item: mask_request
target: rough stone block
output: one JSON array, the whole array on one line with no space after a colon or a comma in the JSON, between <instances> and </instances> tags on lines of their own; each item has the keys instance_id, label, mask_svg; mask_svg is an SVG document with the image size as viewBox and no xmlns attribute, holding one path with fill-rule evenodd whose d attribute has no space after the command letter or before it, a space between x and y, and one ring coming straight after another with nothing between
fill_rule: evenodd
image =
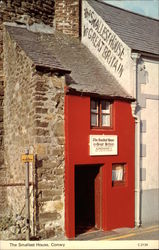
<instances>
[{"instance_id":1,"label":"rough stone block","mask_svg":"<svg viewBox=\"0 0 159 250\"><path fill-rule=\"evenodd\" d=\"M46 152L46 146L42 144L38 144L36 148L37 155L43 156L47 156L46 155L47 150Z\"/></svg>"},{"instance_id":2,"label":"rough stone block","mask_svg":"<svg viewBox=\"0 0 159 250\"><path fill-rule=\"evenodd\" d=\"M38 108L40 107L36 108L36 113L42 114L40 113L45 114L49 111L48 110L47 108Z\"/></svg>"},{"instance_id":3,"label":"rough stone block","mask_svg":"<svg viewBox=\"0 0 159 250\"><path fill-rule=\"evenodd\" d=\"M36 143L51 143L51 138L49 137L38 137L37 135L36 139Z\"/></svg>"},{"instance_id":4,"label":"rough stone block","mask_svg":"<svg viewBox=\"0 0 159 250\"><path fill-rule=\"evenodd\" d=\"M36 127L47 128L49 123L47 122L41 122L40 120L36 120L35 123Z\"/></svg>"},{"instance_id":5,"label":"rough stone block","mask_svg":"<svg viewBox=\"0 0 159 250\"><path fill-rule=\"evenodd\" d=\"M65 141L64 137L59 137L58 136L57 141L59 145L64 145Z\"/></svg>"},{"instance_id":6,"label":"rough stone block","mask_svg":"<svg viewBox=\"0 0 159 250\"><path fill-rule=\"evenodd\" d=\"M62 168L58 169L55 170L55 175L64 175L64 169Z\"/></svg>"},{"instance_id":7,"label":"rough stone block","mask_svg":"<svg viewBox=\"0 0 159 250\"><path fill-rule=\"evenodd\" d=\"M60 213L63 209L63 204L61 200L56 200L58 201L48 201L43 204L42 209L43 212L58 212Z\"/></svg>"},{"instance_id":8,"label":"rough stone block","mask_svg":"<svg viewBox=\"0 0 159 250\"><path fill-rule=\"evenodd\" d=\"M60 121L59 121L55 124L54 128L54 132L55 136L60 137L60 136L64 136L64 121L62 120Z\"/></svg>"},{"instance_id":9,"label":"rough stone block","mask_svg":"<svg viewBox=\"0 0 159 250\"><path fill-rule=\"evenodd\" d=\"M35 128L35 133L34 131L35 135L40 136L49 136L50 135L50 131L48 130L43 129L39 128L37 128L36 130Z\"/></svg>"},{"instance_id":10,"label":"rough stone block","mask_svg":"<svg viewBox=\"0 0 159 250\"><path fill-rule=\"evenodd\" d=\"M55 187L55 185L53 181L47 182L49 181L41 181L40 183L39 181L38 188L39 190L44 189L48 189L46 188L50 189Z\"/></svg>"},{"instance_id":11,"label":"rough stone block","mask_svg":"<svg viewBox=\"0 0 159 250\"><path fill-rule=\"evenodd\" d=\"M59 213L55 212L51 213L52 212L48 212L46 213L42 213L39 215L39 219L41 222L42 223L47 223L45 222L56 220L61 218L61 215Z\"/></svg>"}]
</instances>

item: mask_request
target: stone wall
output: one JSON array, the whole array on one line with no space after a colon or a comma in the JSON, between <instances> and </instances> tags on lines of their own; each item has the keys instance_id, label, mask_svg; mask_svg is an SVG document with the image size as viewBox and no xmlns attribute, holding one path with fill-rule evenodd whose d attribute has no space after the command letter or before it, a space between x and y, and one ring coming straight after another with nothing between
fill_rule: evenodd
<instances>
[{"instance_id":1,"label":"stone wall","mask_svg":"<svg viewBox=\"0 0 159 250\"><path fill-rule=\"evenodd\" d=\"M43 236L43 237L47 238L55 235L56 237L64 232L64 90L65 78L52 75L36 75L35 102L36 107L35 124L35 151L37 155L37 178L38 184L37 189L39 205L39 228Z\"/></svg>"},{"instance_id":2,"label":"stone wall","mask_svg":"<svg viewBox=\"0 0 159 250\"><path fill-rule=\"evenodd\" d=\"M75 37L79 37L80 33L80 0L56 0L55 3L55 23L56 29L64 33L64 34L68 34Z\"/></svg>"},{"instance_id":3,"label":"stone wall","mask_svg":"<svg viewBox=\"0 0 159 250\"><path fill-rule=\"evenodd\" d=\"M13 184L7 187L8 206L13 214L17 214L24 215L25 207L25 188L23 184L25 179L25 167L21 161L21 154L24 153L26 147L32 150L36 157L35 163L30 169L30 181L35 184L30 186L31 200L31 220L36 233L44 238L61 235L64 231L64 86L65 80L64 76L58 77L54 75L36 71L32 62L26 55L9 36L5 30L4 37L4 72L5 76L4 121L4 128L5 134L4 138L5 156L5 165L7 169L7 183Z\"/></svg>"},{"instance_id":4,"label":"stone wall","mask_svg":"<svg viewBox=\"0 0 159 250\"><path fill-rule=\"evenodd\" d=\"M7 182L6 177L6 169L4 163L3 165L4 157L3 134L4 133L3 124L3 96L4 88L3 79L4 81L3 72L3 22L10 22L17 21L21 23L26 23L30 25L34 23L43 23L47 25L53 26L54 14L54 0L41 0L37 1L33 0L27 0L23 1L19 0L9 0L3 1L5 0L1 1L0 2L0 195L1 199L0 204L0 216L4 215L4 211L7 212L6 191L6 186Z\"/></svg>"},{"instance_id":5,"label":"stone wall","mask_svg":"<svg viewBox=\"0 0 159 250\"><path fill-rule=\"evenodd\" d=\"M36 23L34 22L39 23L43 22L43 23L48 25L53 26L54 12L54 0L5 0L7 1L2 0L0 4L0 12L2 16L3 21L7 21L12 22L16 20L21 20L23 16L23 18L25 18L29 17L29 24Z\"/></svg>"},{"instance_id":6,"label":"stone wall","mask_svg":"<svg viewBox=\"0 0 159 250\"><path fill-rule=\"evenodd\" d=\"M33 69L32 62L28 59L23 51L14 43L12 41L7 33L8 32L4 32L4 66L3 64L4 70L5 85L4 98L4 148L5 148L4 155L4 161L7 172L7 181L6 179L7 187L7 198L8 206L10 214L23 214L25 211L25 185L24 187L25 179L25 168L21 161L21 154L24 153L25 147L28 147L28 145L33 145L34 140L33 135L33 128L32 126L34 122L33 115L34 117L33 108L33 98L32 93L34 88L30 86L32 82L32 73Z\"/></svg>"},{"instance_id":7,"label":"stone wall","mask_svg":"<svg viewBox=\"0 0 159 250\"><path fill-rule=\"evenodd\" d=\"M3 57L3 44L2 25L2 17L0 14L0 195L1 199L0 204L0 218L4 213L5 210L7 213L6 193L6 189L5 186L3 186L6 182L6 170L4 164L4 155L3 136L4 132L3 125L3 105L4 89L3 65L2 59Z\"/></svg>"}]
</instances>

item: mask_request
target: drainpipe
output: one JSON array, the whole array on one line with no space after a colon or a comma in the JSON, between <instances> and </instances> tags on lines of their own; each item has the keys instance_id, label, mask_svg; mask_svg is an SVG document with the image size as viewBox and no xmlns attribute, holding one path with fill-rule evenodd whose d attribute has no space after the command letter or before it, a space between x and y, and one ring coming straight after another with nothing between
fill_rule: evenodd
<instances>
[{"instance_id":1,"label":"drainpipe","mask_svg":"<svg viewBox=\"0 0 159 250\"><path fill-rule=\"evenodd\" d=\"M133 65L133 84L134 96L136 99L136 103L132 105L133 112L133 116L135 119L135 226L140 227L141 223L141 222L140 213L141 215L140 206L141 208L140 189L140 115L138 112L138 83L137 76L138 78L137 71L137 67L138 59L140 58L140 54L138 53L132 53Z\"/></svg>"},{"instance_id":2,"label":"drainpipe","mask_svg":"<svg viewBox=\"0 0 159 250\"><path fill-rule=\"evenodd\" d=\"M140 214L141 214L140 209L141 205L139 204L141 203L140 194L141 190L140 189L140 118L136 115L134 115L135 121L135 226L140 227L141 223Z\"/></svg>"}]
</instances>

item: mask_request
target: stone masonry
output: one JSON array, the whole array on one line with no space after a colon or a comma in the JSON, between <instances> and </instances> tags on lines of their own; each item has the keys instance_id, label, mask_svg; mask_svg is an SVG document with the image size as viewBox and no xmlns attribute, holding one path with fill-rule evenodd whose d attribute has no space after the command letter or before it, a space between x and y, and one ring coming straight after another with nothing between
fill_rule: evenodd
<instances>
[{"instance_id":1,"label":"stone masonry","mask_svg":"<svg viewBox=\"0 0 159 250\"><path fill-rule=\"evenodd\" d=\"M4 155L3 136L4 132L3 125L3 106L4 90L4 86L3 67L2 57L3 51L3 44L2 27L2 17L0 14L0 201L1 199L0 206L0 218L3 214L5 210L7 212L6 193L6 187L1 185L6 183L6 170L4 164Z\"/></svg>"},{"instance_id":2,"label":"stone masonry","mask_svg":"<svg viewBox=\"0 0 159 250\"><path fill-rule=\"evenodd\" d=\"M43 23L47 25L53 26L54 12L54 0L45 1L41 0L37 1L33 0L19 1L21 0L10 0L4 1L4 0L0 2L0 195L1 199L0 206L0 218L3 214L8 212L7 210L6 193L7 189L6 188L7 184L6 173L6 169L4 163L3 165L4 159L4 155L3 136L4 132L3 125L3 106L4 88L4 84L3 63L3 22L13 22L15 21L22 24L26 23L31 26L34 23L39 23L39 24Z\"/></svg>"},{"instance_id":3,"label":"stone masonry","mask_svg":"<svg viewBox=\"0 0 159 250\"><path fill-rule=\"evenodd\" d=\"M2 15L3 21L7 22L7 21L11 22L16 21L22 22L28 20L29 24L30 25L34 23L43 23L47 25L53 26L54 12L54 0L6 0L2 0L0 4L0 14Z\"/></svg>"},{"instance_id":4,"label":"stone masonry","mask_svg":"<svg viewBox=\"0 0 159 250\"><path fill-rule=\"evenodd\" d=\"M79 37L80 33L80 1L78 0L57 0L59 1L55 1L55 25L57 30L61 31L65 34L68 34L75 37Z\"/></svg>"},{"instance_id":5,"label":"stone masonry","mask_svg":"<svg viewBox=\"0 0 159 250\"><path fill-rule=\"evenodd\" d=\"M4 137L5 157L5 166L7 170L7 183L14 183L14 185L7 187L8 206L12 214L17 214L24 215L25 199L25 190L24 185L25 175L24 166L21 161L21 154L24 153L26 147L30 149L36 156L35 164L30 167L30 178L31 208L32 214L31 218L32 232L44 238L60 235L64 233L64 88L65 80L64 76L57 76L53 74L36 71L35 67L31 60L27 57L23 50L10 38L9 34L5 30L4 35L4 64L5 86L4 113L4 128L6 136Z\"/></svg>"}]
</instances>

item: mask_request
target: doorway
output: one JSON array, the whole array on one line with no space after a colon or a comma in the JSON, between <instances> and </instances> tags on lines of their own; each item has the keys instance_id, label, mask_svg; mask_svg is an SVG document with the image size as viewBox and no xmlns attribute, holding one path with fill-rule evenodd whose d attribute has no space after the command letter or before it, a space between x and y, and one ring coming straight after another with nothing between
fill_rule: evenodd
<instances>
[{"instance_id":1,"label":"doorway","mask_svg":"<svg viewBox=\"0 0 159 250\"><path fill-rule=\"evenodd\" d=\"M101 223L102 217L101 213L102 207L101 200L102 202L102 189L101 180L102 182L101 173L101 165L78 165L76 166L75 167L75 231L76 235L89 231L94 230L100 229L101 227Z\"/></svg>"}]
</instances>

